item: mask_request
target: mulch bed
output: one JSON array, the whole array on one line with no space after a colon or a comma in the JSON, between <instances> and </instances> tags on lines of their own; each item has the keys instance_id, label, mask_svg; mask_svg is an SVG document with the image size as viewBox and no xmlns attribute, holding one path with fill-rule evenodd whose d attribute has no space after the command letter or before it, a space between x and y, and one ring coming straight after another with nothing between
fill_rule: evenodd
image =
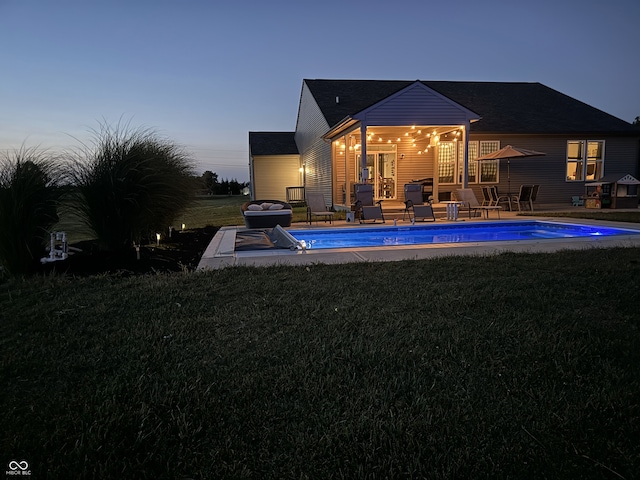
<instances>
[{"instance_id":1,"label":"mulch bed","mask_svg":"<svg viewBox=\"0 0 640 480\"><path fill-rule=\"evenodd\" d=\"M100 251L95 243L91 241L81 242L70 245L70 251L74 251L67 260L48 263L38 266L39 270L44 273L62 273L77 276L87 276L107 273L125 276L182 271L192 271L196 269L202 255L217 231L219 227L205 227L205 228L174 232L171 238L161 241L160 246L152 245L141 246L139 260L135 248L128 249L122 252L108 252ZM75 248L80 248L81 252L74 252Z\"/></svg>"}]
</instances>

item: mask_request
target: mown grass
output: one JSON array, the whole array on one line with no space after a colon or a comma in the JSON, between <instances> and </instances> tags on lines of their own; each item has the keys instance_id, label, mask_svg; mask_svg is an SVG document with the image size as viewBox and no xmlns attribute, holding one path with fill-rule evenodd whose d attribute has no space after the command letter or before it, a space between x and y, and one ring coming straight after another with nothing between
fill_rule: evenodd
<instances>
[{"instance_id":1,"label":"mown grass","mask_svg":"<svg viewBox=\"0 0 640 480\"><path fill-rule=\"evenodd\" d=\"M222 226L245 225L241 211L241 205L248 200L248 196L199 196L184 213L174 219L172 226L175 231L181 230L184 223L186 229L192 229L210 226L222 227ZM60 222L55 226L57 230L66 231L71 243L91 239L92 235L79 227L79 223L73 212L64 209L60 215ZM293 222L306 222L306 207L293 207L294 215ZM345 212L338 212L336 218L345 220Z\"/></svg>"},{"instance_id":2,"label":"mown grass","mask_svg":"<svg viewBox=\"0 0 640 480\"><path fill-rule=\"evenodd\" d=\"M489 258L457 258L387 264L229 269L217 272L124 278L101 276L79 280L51 277L9 281L0 286L2 369L7 395L2 397L1 461L27 458L34 474L51 478L85 477L96 478L508 478L633 478L640 465L640 406L638 310L638 249L614 249L539 255L505 255ZM241 196L200 199L184 219L187 228L241 224Z\"/></svg>"},{"instance_id":3,"label":"mown grass","mask_svg":"<svg viewBox=\"0 0 640 480\"><path fill-rule=\"evenodd\" d=\"M618 222L627 222L640 223L640 211L628 211L606 210L595 210L579 209L581 210L565 211L539 212L540 213L523 213L523 215L544 216L550 216L557 217L599 220Z\"/></svg>"},{"instance_id":4,"label":"mown grass","mask_svg":"<svg viewBox=\"0 0 640 480\"><path fill-rule=\"evenodd\" d=\"M639 248L559 252L554 254L508 254L492 257L455 257L422 261L299 267L235 268L204 273L129 277L99 276L83 279L48 277L8 281L0 286L0 334L2 375L0 461L27 459L35 478L625 478L635 478L640 470L640 383Z\"/></svg>"}]
</instances>

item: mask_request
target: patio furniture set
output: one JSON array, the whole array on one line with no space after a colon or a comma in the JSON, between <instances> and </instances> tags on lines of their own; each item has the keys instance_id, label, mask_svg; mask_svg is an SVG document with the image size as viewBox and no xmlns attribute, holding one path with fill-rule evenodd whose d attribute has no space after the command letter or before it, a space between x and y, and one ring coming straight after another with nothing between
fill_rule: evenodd
<instances>
[{"instance_id":1,"label":"patio furniture set","mask_svg":"<svg viewBox=\"0 0 640 480\"><path fill-rule=\"evenodd\" d=\"M519 210L528 209L533 212L533 205L540 185L522 185L518 194L508 194L500 195L496 187L490 186L482 186L483 196L482 204L478 200L471 188L457 189L453 200L445 202L447 220L457 221L460 209L467 210L470 218L478 212L488 220L490 212L496 211L498 218L505 203L511 211L515 206ZM255 200L243 203L242 210L246 228L272 228L276 226L287 227L291 225L293 214L292 207L289 203L277 200ZM357 184L355 191L356 199L352 214L362 223L380 221L385 224L382 200L374 201L372 184ZM431 200L424 201L422 185L408 183L405 187L405 206L402 219L409 218L412 223L419 221L436 221ZM328 210L323 194L314 194L308 193L306 197L308 223L321 218L332 223L335 212Z\"/></svg>"}]
</instances>

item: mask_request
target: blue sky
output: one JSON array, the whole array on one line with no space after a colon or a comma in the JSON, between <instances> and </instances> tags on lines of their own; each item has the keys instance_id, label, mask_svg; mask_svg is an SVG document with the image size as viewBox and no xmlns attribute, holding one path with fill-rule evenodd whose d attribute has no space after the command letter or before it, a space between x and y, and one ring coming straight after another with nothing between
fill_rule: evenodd
<instances>
[{"instance_id":1,"label":"blue sky","mask_svg":"<svg viewBox=\"0 0 640 480\"><path fill-rule=\"evenodd\" d=\"M461 0L454 2L352 0L333 1L247 0L243 1L163 0L0 0L0 151L27 145L55 150L76 146L103 122L115 124L122 119L134 127L152 128L189 149L196 160L198 173L211 169L221 177L248 181L248 131L294 131L301 85L304 78L359 79L510 81L539 82L630 122L640 114L640 57L638 32L640 4L637 0L565 0L526 2Z\"/></svg>"}]
</instances>

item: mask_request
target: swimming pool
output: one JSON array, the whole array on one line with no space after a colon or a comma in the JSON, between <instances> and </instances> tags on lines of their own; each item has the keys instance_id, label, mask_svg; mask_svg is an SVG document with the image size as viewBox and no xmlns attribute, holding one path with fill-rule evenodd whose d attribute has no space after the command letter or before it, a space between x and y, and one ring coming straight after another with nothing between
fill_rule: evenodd
<instances>
[{"instance_id":1,"label":"swimming pool","mask_svg":"<svg viewBox=\"0 0 640 480\"><path fill-rule=\"evenodd\" d=\"M288 231L309 250L364 247L382 247L406 245L413 245L507 241L553 239L566 239L586 237L606 237L622 235L640 235L640 231L628 229L544 221L503 222L505 221L462 224L429 225L350 228L290 230Z\"/></svg>"}]
</instances>

